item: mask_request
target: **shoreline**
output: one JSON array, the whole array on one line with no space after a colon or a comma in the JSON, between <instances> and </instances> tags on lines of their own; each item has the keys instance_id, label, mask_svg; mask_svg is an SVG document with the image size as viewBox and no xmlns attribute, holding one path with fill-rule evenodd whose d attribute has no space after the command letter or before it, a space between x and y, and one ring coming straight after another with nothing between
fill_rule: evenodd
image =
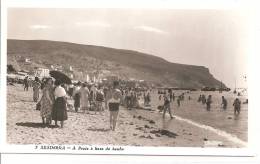
<instances>
[{"instance_id":1,"label":"shoreline","mask_svg":"<svg viewBox=\"0 0 260 164\"><path fill-rule=\"evenodd\" d=\"M41 126L41 119L39 111L35 111L36 104L32 99L32 90L25 92L20 85L7 87L7 142L10 144L75 144L83 145L81 144L100 145L135 146L141 146L192 147L226 147L230 148L237 147L243 147L245 146L233 142L224 137L209 130L203 129L177 119L178 115L175 119L170 119L167 117L162 120L162 115L155 111L138 110L138 109L128 111L122 107L120 107L116 131L109 131L109 113L107 110L101 114L92 112L90 114L76 113L68 110L68 119L65 123L63 129L57 128L49 128Z\"/></svg>"}]
</instances>

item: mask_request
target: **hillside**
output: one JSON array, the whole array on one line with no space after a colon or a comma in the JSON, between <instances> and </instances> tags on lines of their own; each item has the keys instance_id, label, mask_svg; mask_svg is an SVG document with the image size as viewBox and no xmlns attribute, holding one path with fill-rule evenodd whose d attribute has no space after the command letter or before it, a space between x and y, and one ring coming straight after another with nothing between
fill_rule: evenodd
<instances>
[{"instance_id":1,"label":"hillside","mask_svg":"<svg viewBox=\"0 0 260 164\"><path fill-rule=\"evenodd\" d=\"M214 78L212 74L210 74L209 69L202 66L197 66L172 63L158 57L134 51L128 50L116 49L90 45L86 45L63 42L40 40L9 40L7 42L7 52L8 64L13 64L20 69L25 69L30 70L37 66L46 67L48 68L51 65L57 64L65 66L73 66L77 72L93 71L99 67L99 70L104 70L125 79L130 78L142 79L155 84L159 84L177 87L200 87L204 86L215 87L220 86L220 82ZM28 65L22 64L18 62L18 58L22 57L30 58L32 60L32 64Z\"/></svg>"}]
</instances>

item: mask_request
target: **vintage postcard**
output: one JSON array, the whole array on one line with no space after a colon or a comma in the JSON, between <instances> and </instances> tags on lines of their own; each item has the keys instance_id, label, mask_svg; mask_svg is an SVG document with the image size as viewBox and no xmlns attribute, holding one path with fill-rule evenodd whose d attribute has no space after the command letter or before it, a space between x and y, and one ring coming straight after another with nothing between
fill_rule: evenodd
<instances>
[{"instance_id":1,"label":"vintage postcard","mask_svg":"<svg viewBox=\"0 0 260 164\"><path fill-rule=\"evenodd\" d=\"M158 6L146 7L142 4L128 7L123 5L82 5L68 4L67 6L54 4L24 5L5 4L2 17L4 22L2 26L1 83L2 87L1 130L2 152L103 154L170 155L201 155L250 156L254 155L254 138L249 136L255 134L250 130L251 124L256 124L254 118L250 116L256 114L255 108L249 105L251 101L249 93L248 73L250 46L251 13L249 9L239 8L176 8L173 4L168 6L162 5L169 2L160 2Z\"/></svg>"}]
</instances>

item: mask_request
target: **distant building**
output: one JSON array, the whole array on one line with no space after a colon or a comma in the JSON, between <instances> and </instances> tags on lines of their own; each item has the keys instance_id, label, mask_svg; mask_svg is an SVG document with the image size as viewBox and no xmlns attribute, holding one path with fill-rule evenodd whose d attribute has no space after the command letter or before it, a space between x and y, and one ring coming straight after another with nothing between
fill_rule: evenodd
<instances>
[{"instance_id":1,"label":"distant building","mask_svg":"<svg viewBox=\"0 0 260 164\"><path fill-rule=\"evenodd\" d=\"M20 62L23 62L25 64L31 64L31 59L30 58L20 57L21 58L17 60Z\"/></svg>"},{"instance_id":2,"label":"distant building","mask_svg":"<svg viewBox=\"0 0 260 164\"><path fill-rule=\"evenodd\" d=\"M54 65L50 65L51 70L59 71L63 71L63 67L60 65L56 64Z\"/></svg>"},{"instance_id":3,"label":"distant building","mask_svg":"<svg viewBox=\"0 0 260 164\"><path fill-rule=\"evenodd\" d=\"M73 70L72 66L69 66L69 71L73 71Z\"/></svg>"},{"instance_id":4,"label":"distant building","mask_svg":"<svg viewBox=\"0 0 260 164\"><path fill-rule=\"evenodd\" d=\"M28 72L22 71L18 71L17 74L19 75L28 76Z\"/></svg>"},{"instance_id":5,"label":"distant building","mask_svg":"<svg viewBox=\"0 0 260 164\"><path fill-rule=\"evenodd\" d=\"M41 68L37 68L35 71L35 76L39 77L40 78L49 77L50 76L49 73L50 73L49 69Z\"/></svg>"},{"instance_id":6,"label":"distant building","mask_svg":"<svg viewBox=\"0 0 260 164\"><path fill-rule=\"evenodd\" d=\"M31 63L31 59L27 58L25 58L25 62L27 63Z\"/></svg>"},{"instance_id":7,"label":"distant building","mask_svg":"<svg viewBox=\"0 0 260 164\"><path fill-rule=\"evenodd\" d=\"M90 78L88 74L86 76L86 81L89 82L90 82Z\"/></svg>"}]
</instances>

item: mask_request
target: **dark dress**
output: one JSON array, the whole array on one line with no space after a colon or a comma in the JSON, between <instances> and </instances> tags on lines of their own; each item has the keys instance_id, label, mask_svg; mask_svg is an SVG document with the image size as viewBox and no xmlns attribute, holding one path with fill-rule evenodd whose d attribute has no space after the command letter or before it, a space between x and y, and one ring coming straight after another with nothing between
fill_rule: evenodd
<instances>
[{"instance_id":1,"label":"dark dress","mask_svg":"<svg viewBox=\"0 0 260 164\"><path fill-rule=\"evenodd\" d=\"M60 97L56 98L56 99L54 103L52 114L52 120L61 121L67 120L68 119L66 105L66 101L64 97Z\"/></svg>"},{"instance_id":2,"label":"dark dress","mask_svg":"<svg viewBox=\"0 0 260 164\"><path fill-rule=\"evenodd\" d=\"M79 108L80 106L80 93L76 93L74 97L74 106L75 108Z\"/></svg>"}]
</instances>

